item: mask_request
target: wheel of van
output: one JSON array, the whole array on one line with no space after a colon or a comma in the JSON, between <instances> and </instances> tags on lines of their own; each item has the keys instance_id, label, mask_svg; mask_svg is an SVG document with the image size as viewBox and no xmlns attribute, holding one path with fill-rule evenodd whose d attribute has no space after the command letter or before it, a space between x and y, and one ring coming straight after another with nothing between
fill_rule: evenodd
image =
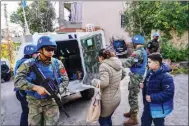
<instances>
[{"instance_id":1,"label":"wheel of van","mask_svg":"<svg viewBox=\"0 0 189 126\"><path fill-rule=\"evenodd\" d=\"M94 95L94 88L91 88L80 92L83 99L88 100L90 100Z\"/></svg>"},{"instance_id":2,"label":"wheel of van","mask_svg":"<svg viewBox=\"0 0 189 126\"><path fill-rule=\"evenodd\" d=\"M12 75L8 74L4 77L4 81L9 81L11 77L11 76Z\"/></svg>"},{"instance_id":3,"label":"wheel of van","mask_svg":"<svg viewBox=\"0 0 189 126\"><path fill-rule=\"evenodd\" d=\"M3 74L8 72L9 70L9 68L6 64L2 64L1 67L1 73L3 73Z\"/></svg>"}]
</instances>

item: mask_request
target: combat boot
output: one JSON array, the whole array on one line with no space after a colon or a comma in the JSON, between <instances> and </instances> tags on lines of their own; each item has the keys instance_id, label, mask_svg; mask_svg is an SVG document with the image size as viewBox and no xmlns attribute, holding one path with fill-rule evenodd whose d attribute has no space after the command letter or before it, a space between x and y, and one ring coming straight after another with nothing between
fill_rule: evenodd
<instances>
[{"instance_id":1,"label":"combat boot","mask_svg":"<svg viewBox=\"0 0 189 126\"><path fill-rule=\"evenodd\" d=\"M131 110L129 112L122 114L125 116L123 117L130 118L131 116Z\"/></svg>"},{"instance_id":2,"label":"combat boot","mask_svg":"<svg viewBox=\"0 0 189 126\"><path fill-rule=\"evenodd\" d=\"M137 125L138 124L137 113L131 113L131 117L129 118L130 119L124 122L124 126L130 126Z\"/></svg>"}]
</instances>

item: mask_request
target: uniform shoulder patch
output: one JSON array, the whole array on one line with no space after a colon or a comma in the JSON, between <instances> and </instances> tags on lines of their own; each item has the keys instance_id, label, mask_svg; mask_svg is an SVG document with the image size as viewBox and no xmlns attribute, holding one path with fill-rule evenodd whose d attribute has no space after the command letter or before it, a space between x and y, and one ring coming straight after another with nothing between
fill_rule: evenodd
<instances>
[{"instance_id":1,"label":"uniform shoulder patch","mask_svg":"<svg viewBox=\"0 0 189 126\"><path fill-rule=\"evenodd\" d=\"M132 53L131 57L135 57L135 58L139 57L142 53L142 51L140 50L136 50Z\"/></svg>"},{"instance_id":2,"label":"uniform shoulder patch","mask_svg":"<svg viewBox=\"0 0 189 126\"><path fill-rule=\"evenodd\" d=\"M131 57L136 57L136 55L137 54L133 53L132 52Z\"/></svg>"},{"instance_id":3,"label":"uniform shoulder patch","mask_svg":"<svg viewBox=\"0 0 189 126\"><path fill-rule=\"evenodd\" d=\"M61 68L60 71L61 74L66 74L66 69L65 68Z\"/></svg>"}]
</instances>

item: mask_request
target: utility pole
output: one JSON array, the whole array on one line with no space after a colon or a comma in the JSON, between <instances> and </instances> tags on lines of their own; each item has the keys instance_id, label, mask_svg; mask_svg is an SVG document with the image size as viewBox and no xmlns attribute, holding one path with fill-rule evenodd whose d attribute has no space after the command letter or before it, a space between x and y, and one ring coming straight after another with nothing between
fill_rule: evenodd
<instances>
[{"instance_id":1,"label":"utility pole","mask_svg":"<svg viewBox=\"0 0 189 126\"><path fill-rule=\"evenodd\" d=\"M4 6L4 11L5 23L6 27L5 36L6 40L9 40L9 36L10 38L9 33L9 29L8 22L7 9L7 4L3 4Z\"/></svg>"},{"instance_id":2,"label":"utility pole","mask_svg":"<svg viewBox=\"0 0 189 126\"><path fill-rule=\"evenodd\" d=\"M5 37L5 39L7 43L6 42L7 46L7 50L6 50L8 53L8 58L10 62L10 65L12 66L10 66L12 70L13 66L14 60L14 51L13 53L14 49L13 42L11 39L11 36L10 35L8 22L7 9L7 4L4 4L4 13L6 26Z\"/></svg>"},{"instance_id":3,"label":"utility pole","mask_svg":"<svg viewBox=\"0 0 189 126\"><path fill-rule=\"evenodd\" d=\"M58 21L59 23L59 27L65 26L64 25L64 1L63 0L59 0L59 17Z\"/></svg>"},{"instance_id":4,"label":"utility pole","mask_svg":"<svg viewBox=\"0 0 189 126\"><path fill-rule=\"evenodd\" d=\"M24 22L25 22L25 35L31 35L30 30L29 30L28 23L27 24L26 15L25 15L25 9L24 9L24 6L22 5L22 9L23 9ZM23 1L22 1L23 2ZM23 3L22 4L23 4Z\"/></svg>"},{"instance_id":5,"label":"utility pole","mask_svg":"<svg viewBox=\"0 0 189 126\"><path fill-rule=\"evenodd\" d=\"M27 5L26 0L21 0L22 4L22 7L24 19L24 30L23 39L23 43L25 43L29 41L32 41L32 37L29 29L28 23L26 19L25 8L27 6L26 3Z\"/></svg>"}]
</instances>

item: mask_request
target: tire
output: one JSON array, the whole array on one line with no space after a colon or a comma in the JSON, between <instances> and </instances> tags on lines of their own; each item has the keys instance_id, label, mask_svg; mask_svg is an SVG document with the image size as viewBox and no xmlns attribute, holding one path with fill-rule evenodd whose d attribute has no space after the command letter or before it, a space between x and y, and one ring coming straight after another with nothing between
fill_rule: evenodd
<instances>
[{"instance_id":1,"label":"tire","mask_svg":"<svg viewBox=\"0 0 189 126\"><path fill-rule=\"evenodd\" d=\"M82 97L82 99L86 100L90 100L94 95L94 88L91 88L80 92Z\"/></svg>"},{"instance_id":2,"label":"tire","mask_svg":"<svg viewBox=\"0 0 189 126\"><path fill-rule=\"evenodd\" d=\"M1 73L5 74L9 71L9 67L5 64L2 64L1 67Z\"/></svg>"},{"instance_id":3,"label":"tire","mask_svg":"<svg viewBox=\"0 0 189 126\"><path fill-rule=\"evenodd\" d=\"M9 81L11 77L11 76L12 75L8 74L4 77L4 81Z\"/></svg>"}]
</instances>

